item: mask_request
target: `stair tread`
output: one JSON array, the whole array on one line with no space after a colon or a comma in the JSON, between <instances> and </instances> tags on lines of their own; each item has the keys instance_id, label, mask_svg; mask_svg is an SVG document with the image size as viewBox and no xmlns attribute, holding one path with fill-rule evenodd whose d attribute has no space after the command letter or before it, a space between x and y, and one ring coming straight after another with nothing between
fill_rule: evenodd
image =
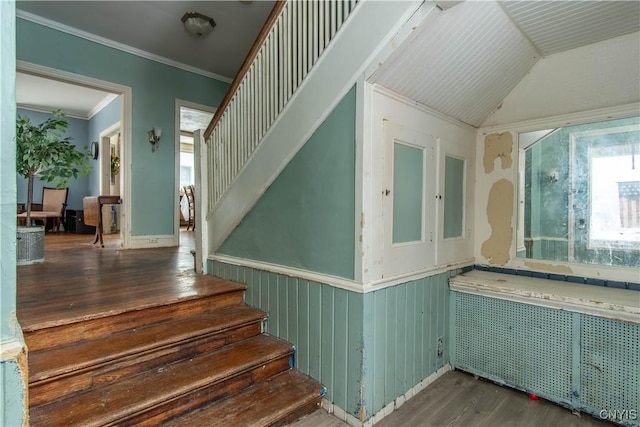
<instances>
[{"instance_id":1,"label":"stair tread","mask_svg":"<svg viewBox=\"0 0 640 427\"><path fill-rule=\"evenodd\" d=\"M187 427L199 425L226 427L232 425L252 425L269 426L283 420L289 415L299 409L319 401L324 396L326 389L314 380L298 371L291 369L254 385L235 395L213 403L200 409L170 421L165 426L179 427L183 426Z\"/></svg>"},{"instance_id":2,"label":"stair tread","mask_svg":"<svg viewBox=\"0 0 640 427\"><path fill-rule=\"evenodd\" d=\"M138 374L73 396L31 409L30 416L33 425L81 425L85 426L109 424L154 406L223 380L292 353L293 349L289 344L264 334L188 359L185 359L167 366Z\"/></svg>"},{"instance_id":3,"label":"stair tread","mask_svg":"<svg viewBox=\"0 0 640 427\"><path fill-rule=\"evenodd\" d=\"M155 324L114 334L109 336L92 339L51 349L43 350L30 353L29 358L31 384L75 371L79 371L89 367L103 364L129 356L135 356L143 352L164 347L173 343L219 333L229 329L262 320L267 316L265 312L244 305L239 305L219 309L212 312L190 317L162 322Z\"/></svg>"},{"instance_id":4,"label":"stair tread","mask_svg":"<svg viewBox=\"0 0 640 427\"><path fill-rule=\"evenodd\" d=\"M130 289L130 302L124 302L116 297L117 289L113 296L108 289L102 290L95 304L86 303L84 307L74 307L72 318L66 318L57 311L53 317L40 315L36 317L39 321L29 322L22 326L23 333L28 341L30 333L36 332L54 327L65 326L96 319L100 319L130 312L138 312L144 309L168 306L180 302L190 301L210 297L214 297L236 292L246 291L246 285L241 283L206 275L195 276L196 282L201 282L200 286L194 287L190 279L183 284L179 278L173 291L173 295L168 297L166 293L161 293L157 295L150 294L146 287ZM99 304L99 311L94 305Z\"/></svg>"}]
</instances>

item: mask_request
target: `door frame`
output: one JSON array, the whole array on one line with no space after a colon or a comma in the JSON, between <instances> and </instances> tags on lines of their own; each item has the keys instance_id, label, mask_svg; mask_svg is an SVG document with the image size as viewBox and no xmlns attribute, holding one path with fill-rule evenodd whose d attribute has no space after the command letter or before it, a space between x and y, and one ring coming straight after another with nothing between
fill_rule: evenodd
<instances>
[{"instance_id":1,"label":"door frame","mask_svg":"<svg viewBox=\"0 0 640 427\"><path fill-rule=\"evenodd\" d=\"M122 97L120 113L121 135L122 135L120 184L122 201L121 206L121 246L126 249L131 248L131 188L132 120L132 88L128 86L56 69L19 60L16 64L16 71L50 79L112 93Z\"/></svg>"},{"instance_id":2,"label":"door frame","mask_svg":"<svg viewBox=\"0 0 640 427\"><path fill-rule=\"evenodd\" d=\"M218 108L175 98L175 112L174 125L175 133L174 137L175 143L175 153L174 188L176 192L174 199L174 241L176 245L180 245L180 218L178 214L179 204L180 164L180 154L181 116L180 111L181 107L199 110L214 114ZM202 181L206 181L208 172L206 168L202 167L200 145L197 140L199 135L197 131L193 134L194 140L194 182L196 190L196 212L201 204L200 201L203 188ZM204 224L204 214L196 220L196 229L195 233L196 247L196 260L204 260L207 255L202 253L203 243L203 236L208 240L208 231ZM202 273L203 269L201 264L196 262L196 272ZM198 212L195 214L198 218Z\"/></svg>"},{"instance_id":3,"label":"door frame","mask_svg":"<svg viewBox=\"0 0 640 427\"><path fill-rule=\"evenodd\" d=\"M119 121L100 132L99 137L99 151L102 155L99 161L99 193L102 195L111 195L110 184L111 174L110 157L109 152L110 154L111 137L121 132L121 123ZM105 205L103 208L103 218L106 218L105 212L111 210L111 205ZM122 151L122 145L119 150ZM120 217L120 223L122 222Z\"/></svg>"}]
</instances>

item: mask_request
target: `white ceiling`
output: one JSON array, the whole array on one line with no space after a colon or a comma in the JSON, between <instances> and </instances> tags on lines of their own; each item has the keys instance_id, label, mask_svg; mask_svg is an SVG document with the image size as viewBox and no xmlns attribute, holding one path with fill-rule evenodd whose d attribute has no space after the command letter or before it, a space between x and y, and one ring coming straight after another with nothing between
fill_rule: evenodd
<instances>
[{"instance_id":1,"label":"white ceiling","mask_svg":"<svg viewBox=\"0 0 640 427\"><path fill-rule=\"evenodd\" d=\"M379 84L444 114L476 127L481 125L523 79L541 58L634 32L640 31L640 1L514 1L504 2L468 1L463 3L447 2L450 7L444 10L434 9L415 30L410 40L395 51L368 80Z\"/></svg>"},{"instance_id":2,"label":"white ceiling","mask_svg":"<svg viewBox=\"0 0 640 427\"><path fill-rule=\"evenodd\" d=\"M16 76L16 99L18 107L39 111L50 112L56 109L60 109L68 116L83 119L89 119L116 98L117 95L89 88L18 72Z\"/></svg>"}]
</instances>

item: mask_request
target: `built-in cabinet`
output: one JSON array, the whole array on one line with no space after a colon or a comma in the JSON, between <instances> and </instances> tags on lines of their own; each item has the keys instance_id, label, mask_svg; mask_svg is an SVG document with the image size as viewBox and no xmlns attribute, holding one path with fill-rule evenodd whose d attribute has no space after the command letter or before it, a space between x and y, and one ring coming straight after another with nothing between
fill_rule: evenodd
<instances>
[{"instance_id":1,"label":"built-in cabinet","mask_svg":"<svg viewBox=\"0 0 640 427\"><path fill-rule=\"evenodd\" d=\"M363 209L365 213L363 276L365 283L369 277L374 282L383 283L397 278L423 274L446 265L472 263L473 253L473 185L476 130L378 86L365 84L364 178L366 187L371 186L370 196L365 195ZM370 247L366 247L367 236L373 242Z\"/></svg>"}]
</instances>

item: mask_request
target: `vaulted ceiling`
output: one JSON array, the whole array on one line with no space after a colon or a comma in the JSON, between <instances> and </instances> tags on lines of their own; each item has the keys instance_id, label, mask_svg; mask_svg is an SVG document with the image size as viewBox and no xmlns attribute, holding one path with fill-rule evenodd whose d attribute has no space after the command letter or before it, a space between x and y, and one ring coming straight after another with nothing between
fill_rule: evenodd
<instances>
[{"instance_id":1,"label":"vaulted ceiling","mask_svg":"<svg viewBox=\"0 0 640 427\"><path fill-rule=\"evenodd\" d=\"M503 2L467 1L463 2L442 2L444 7L435 8L413 32L409 39L388 58L368 80L381 85L444 114L476 127L481 126L542 58L548 58L581 47L640 31L640 1L507 1ZM632 55L640 49L640 40L636 37L638 47L630 51ZM640 74L640 68L629 73Z\"/></svg>"}]
</instances>

